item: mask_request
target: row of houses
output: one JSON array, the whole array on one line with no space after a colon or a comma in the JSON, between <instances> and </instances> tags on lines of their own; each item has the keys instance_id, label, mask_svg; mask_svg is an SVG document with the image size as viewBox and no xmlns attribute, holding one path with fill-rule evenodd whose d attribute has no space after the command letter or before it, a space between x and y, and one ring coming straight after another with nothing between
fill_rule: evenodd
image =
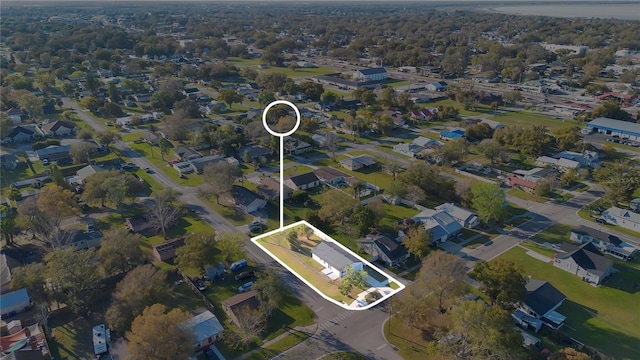
<instances>
[{"instance_id":1,"label":"row of houses","mask_svg":"<svg viewBox=\"0 0 640 360\"><path fill-rule=\"evenodd\" d=\"M32 124L24 124L12 127L10 132L2 136L1 143L5 144L12 143L29 143L36 139L47 137L61 138L73 135L77 129L77 127L73 122L59 120L47 122L46 120L42 125Z\"/></svg>"}]
</instances>

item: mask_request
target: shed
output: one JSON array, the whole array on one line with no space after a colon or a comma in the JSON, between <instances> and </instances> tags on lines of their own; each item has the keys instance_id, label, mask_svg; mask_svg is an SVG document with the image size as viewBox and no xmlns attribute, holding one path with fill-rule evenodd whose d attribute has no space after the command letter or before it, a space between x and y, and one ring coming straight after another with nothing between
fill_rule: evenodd
<instances>
[{"instance_id":1,"label":"shed","mask_svg":"<svg viewBox=\"0 0 640 360\"><path fill-rule=\"evenodd\" d=\"M6 315L12 316L18 313L25 311L33 305L27 291L25 287L21 289L17 290L6 294L0 295L0 314L3 318Z\"/></svg>"}]
</instances>

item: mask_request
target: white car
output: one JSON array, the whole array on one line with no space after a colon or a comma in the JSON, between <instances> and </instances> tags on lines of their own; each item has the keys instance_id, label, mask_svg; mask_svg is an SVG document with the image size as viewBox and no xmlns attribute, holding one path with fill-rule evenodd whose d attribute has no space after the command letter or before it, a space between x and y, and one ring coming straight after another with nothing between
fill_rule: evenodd
<instances>
[{"instance_id":1,"label":"white car","mask_svg":"<svg viewBox=\"0 0 640 360\"><path fill-rule=\"evenodd\" d=\"M243 293L249 290L250 290L254 283L252 282L247 282L239 287L238 290L241 293Z\"/></svg>"}]
</instances>

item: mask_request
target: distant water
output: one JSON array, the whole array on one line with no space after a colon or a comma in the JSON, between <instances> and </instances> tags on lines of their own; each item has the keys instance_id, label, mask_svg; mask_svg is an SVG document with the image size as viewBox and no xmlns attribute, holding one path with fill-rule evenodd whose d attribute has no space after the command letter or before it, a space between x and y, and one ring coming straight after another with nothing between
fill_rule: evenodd
<instances>
[{"instance_id":1,"label":"distant water","mask_svg":"<svg viewBox=\"0 0 640 360\"><path fill-rule=\"evenodd\" d=\"M528 5L512 5L488 8L487 10L497 12L518 15L533 15L559 17L602 18L612 18L626 20L640 20L640 3L595 4L585 3L577 3L575 4L550 4Z\"/></svg>"}]
</instances>

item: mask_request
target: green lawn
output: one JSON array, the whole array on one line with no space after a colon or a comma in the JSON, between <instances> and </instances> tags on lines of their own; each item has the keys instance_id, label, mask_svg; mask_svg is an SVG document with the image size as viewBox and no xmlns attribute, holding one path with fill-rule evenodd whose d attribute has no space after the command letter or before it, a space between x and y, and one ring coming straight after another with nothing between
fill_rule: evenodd
<instances>
[{"instance_id":1,"label":"green lawn","mask_svg":"<svg viewBox=\"0 0 640 360\"><path fill-rule=\"evenodd\" d=\"M303 165L294 165L284 170L284 174L285 178L287 177L301 175L309 172L313 172L313 169L307 166Z\"/></svg>"},{"instance_id":2,"label":"green lawn","mask_svg":"<svg viewBox=\"0 0 640 360\"><path fill-rule=\"evenodd\" d=\"M433 103L433 106L437 107L442 105L443 106L453 106L459 110L460 115L469 116L475 116L484 114L492 111L488 105L479 104L476 110L477 111L465 110L463 105L454 100L450 99L444 99L446 100L441 100Z\"/></svg>"},{"instance_id":3,"label":"green lawn","mask_svg":"<svg viewBox=\"0 0 640 360\"><path fill-rule=\"evenodd\" d=\"M361 355L355 353L345 352L340 352L336 353L333 353L325 356L320 359L322 360L367 360L367 358Z\"/></svg>"},{"instance_id":4,"label":"green lawn","mask_svg":"<svg viewBox=\"0 0 640 360\"><path fill-rule=\"evenodd\" d=\"M251 222L253 218L253 216L242 213L237 207L226 203L223 199L220 199L220 205L216 202L215 198L211 199L200 195L200 199L208 204L211 208L230 222L234 225L238 226L247 224Z\"/></svg>"},{"instance_id":5,"label":"green lawn","mask_svg":"<svg viewBox=\"0 0 640 360\"><path fill-rule=\"evenodd\" d=\"M635 231L618 226L606 224L606 225L599 224L595 222L595 217L589 214L588 210L582 209L578 211L578 215L583 219L591 221L591 227L597 227L601 226L605 229L610 228L615 231L628 235L635 238L640 238L640 233ZM637 195L640 197L640 194ZM635 195L634 193L634 197L636 197Z\"/></svg>"},{"instance_id":6,"label":"green lawn","mask_svg":"<svg viewBox=\"0 0 640 360\"><path fill-rule=\"evenodd\" d=\"M305 333L298 331L291 331L289 334L279 340L252 353L244 359L251 360L267 360L271 359L275 356L297 345L307 339L310 336Z\"/></svg>"},{"instance_id":7,"label":"green lawn","mask_svg":"<svg viewBox=\"0 0 640 360\"><path fill-rule=\"evenodd\" d=\"M129 143L130 148L137 152L157 167L176 183L188 186L199 186L205 183L202 176L194 173L189 174L188 173L184 179L179 177L178 171L168 165L168 161L174 158L171 149L169 154L164 155L165 160L163 162L159 147L156 146L152 147L146 143Z\"/></svg>"},{"instance_id":8,"label":"green lawn","mask_svg":"<svg viewBox=\"0 0 640 360\"><path fill-rule=\"evenodd\" d=\"M529 127L535 125L541 125L549 128L550 129L568 127L579 126L579 122L572 120L565 120L555 119L549 116L540 114L523 111L513 111L503 110L503 112L499 114L489 116L488 119L500 122L505 125L509 125L525 127Z\"/></svg>"},{"instance_id":9,"label":"green lawn","mask_svg":"<svg viewBox=\"0 0 640 360\"><path fill-rule=\"evenodd\" d=\"M510 195L517 197L521 199L529 201L533 201L543 203L549 200L547 199L549 198L542 198L535 195L519 189L513 189L507 190L507 194Z\"/></svg>"},{"instance_id":10,"label":"green lawn","mask_svg":"<svg viewBox=\"0 0 640 360\"><path fill-rule=\"evenodd\" d=\"M386 212L385 217L381 219L380 224L381 231L390 232L394 231L397 225L398 221L407 218L411 218L419 213L420 211L416 209L403 205L392 205L384 202L384 208Z\"/></svg>"},{"instance_id":11,"label":"green lawn","mask_svg":"<svg viewBox=\"0 0 640 360\"><path fill-rule=\"evenodd\" d=\"M560 224L555 224L532 237L530 240L537 242L541 244L546 242L554 244L558 244L569 241L570 232L575 227L570 225Z\"/></svg>"},{"instance_id":12,"label":"green lawn","mask_svg":"<svg viewBox=\"0 0 640 360\"><path fill-rule=\"evenodd\" d=\"M314 68L298 68L294 70L287 67L286 68L280 67L271 67L271 66L266 69L258 69L258 72L275 73L284 73L287 77L292 78L310 77L340 72L340 70L336 68L325 66L321 66Z\"/></svg>"},{"instance_id":13,"label":"green lawn","mask_svg":"<svg viewBox=\"0 0 640 360\"><path fill-rule=\"evenodd\" d=\"M548 257L553 258L555 251L546 247L545 247L534 241L526 241L520 244L520 245L530 250L531 250Z\"/></svg>"},{"instance_id":14,"label":"green lawn","mask_svg":"<svg viewBox=\"0 0 640 360\"><path fill-rule=\"evenodd\" d=\"M509 204L507 207L506 211L510 217L512 217L522 215L527 213L529 211L528 210L512 204Z\"/></svg>"},{"instance_id":15,"label":"green lawn","mask_svg":"<svg viewBox=\"0 0 640 360\"><path fill-rule=\"evenodd\" d=\"M399 320L392 317L389 324L388 320L383 326L383 332L387 341L398 348L398 354L405 360L422 360L434 358L436 343L429 339L424 339L430 335L418 329L407 326Z\"/></svg>"},{"instance_id":16,"label":"green lawn","mask_svg":"<svg viewBox=\"0 0 640 360\"><path fill-rule=\"evenodd\" d=\"M593 287L576 276L526 255L526 250L518 246L497 257L514 261L522 266L526 275L536 279L542 279L548 281L569 298L557 311L567 316L565 331L568 335L617 359L636 359L640 357L640 351L637 346L640 341L640 314L637 310L637 305L640 301L640 263L624 263L620 261L615 261L615 266L618 271L608 283L598 287Z\"/></svg>"}]
</instances>

